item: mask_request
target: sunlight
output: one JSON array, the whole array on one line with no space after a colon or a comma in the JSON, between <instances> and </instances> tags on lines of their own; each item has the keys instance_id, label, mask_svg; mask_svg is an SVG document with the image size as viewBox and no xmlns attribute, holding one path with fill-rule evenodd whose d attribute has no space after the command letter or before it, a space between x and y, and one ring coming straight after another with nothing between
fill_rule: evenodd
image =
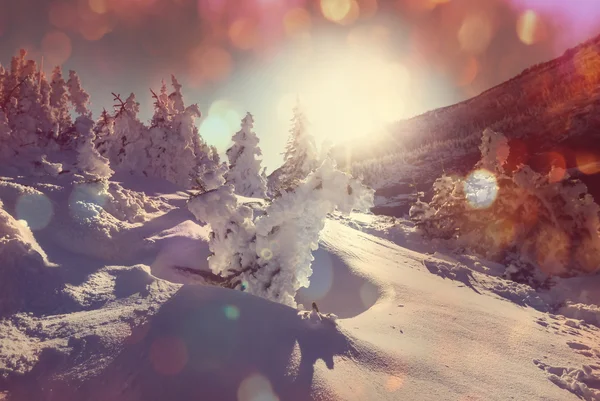
<instances>
[{"instance_id":1,"label":"sunlight","mask_svg":"<svg viewBox=\"0 0 600 401\"><path fill-rule=\"evenodd\" d=\"M314 67L305 79L299 91L300 99L310 121L313 133L319 142L328 139L335 143L354 139L380 130L387 124L406 117L406 106L410 99L410 73L404 65L388 61L363 52L349 52L349 54ZM294 95L286 95L280 102L280 112L294 101Z\"/></svg>"}]
</instances>

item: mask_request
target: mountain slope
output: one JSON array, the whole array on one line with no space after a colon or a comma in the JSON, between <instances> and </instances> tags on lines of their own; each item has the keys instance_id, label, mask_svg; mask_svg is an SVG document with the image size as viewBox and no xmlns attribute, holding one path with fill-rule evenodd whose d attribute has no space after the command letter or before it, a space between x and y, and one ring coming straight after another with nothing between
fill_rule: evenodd
<instances>
[{"instance_id":1,"label":"mountain slope","mask_svg":"<svg viewBox=\"0 0 600 401\"><path fill-rule=\"evenodd\" d=\"M411 182L413 178L426 189L431 182L444 171L466 174L478 159L481 132L488 127L505 134L510 140L511 153L508 163L513 167L521 163L528 164L537 170L546 171L553 165L574 169L583 166L584 180L593 189L596 200L600 195L600 177L596 165L600 160L600 61L600 35L566 52L557 59L531 67L516 77L473 98L449 107L441 108L393 125L385 134L337 147L334 154L341 165L351 165L353 171L362 172L371 165L383 165L384 174L390 178L374 185L379 187ZM408 163L419 168L406 173L402 163ZM403 192L391 191L397 195Z\"/></svg>"}]
</instances>

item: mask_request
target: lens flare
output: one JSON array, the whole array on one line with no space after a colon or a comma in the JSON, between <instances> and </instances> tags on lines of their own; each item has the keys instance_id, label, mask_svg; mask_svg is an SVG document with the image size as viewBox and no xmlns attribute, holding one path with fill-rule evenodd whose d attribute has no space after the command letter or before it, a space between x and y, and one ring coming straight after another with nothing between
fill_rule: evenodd
<instances>
[{"instance_id":1,"label":"lens flare","mask_svg":"<svg viewBox=\"0 0 600 401\"><path fill-rule=\"evenodd\" d=\"M241 50L249 50L255 48L259 42L259 37L256 22L248 18L239 18L231 24L228 31L228 35L231 42L235 47Z\"/></svg>"},{"instance_id":2,"label":"lens flare","mask_svg":"<svg viewBox=\"0 0 600 401\"><path fill-rule=\"evenodd\" d=\"M587 175L592 175L596 174L600 172L600 157L594 153L588 152L581 152L576 155L576 160L578 169L583 173Z\"/></svg>"},{"instance_id":3,"label":"lens flare","mask_svg":"<svg viewBox=\"0 0 600 401\"><path fill-rule=\"evenodd\" d=\"M484 52L489 45L493 35L491 19L485 14L471 14L466 17L461 26L458 32L458 39L462 50L472 54L479 54Z\"/></svg>"},{"instance_id":4,"label":"lens flare","mask_svg":"<svg viewBox=\"0 0 600 401\"><path fill-rule=\"evenodd\" d=\"M108 8L106 0L89 0L89 6L92 11L98 14L104 14L106 13Z\"/></svg>"},{"instance_id":5,"label":"lens flare","mask_svg":"<svg viewBox=\"0 0 600 401\"><path fill-rule=\"evenodd\" d=\"M39 230L45 228L51 220L54 214L53 206L50 200L43 194L29 194L18 197L16 204L16 215L17 219L26 222L26 225L32 230Z\"/></svg>"},{"instance_id":6,"label":"lens flare","mask_svg":"<svg viewBox=\"0 0 600 401\"><path fill-rule=\"evenodd\" d=\"M189 53L188 60L188 72L192 85L199 86L208 82L218 82L226 78L231 74L233 67L233 62L231 54L224 48L216 46L198 46Z\"/></svg>"},{"instance_id":7,"label":"lens flare","mask_svg":"<svg viewBox=\"0 0 600 401\"><path fill-rule=\"evenodd\" d=\"M153 367L157 373L167 376L174 376L181 372L185 367L188 361L188 355L187 348L183 340L177 337L165 337L154 340L150 349L150 359Z\"/></svg>"},{"instance_id":8,"label":"lens flare","mask_svg":"<svg viewBox=\"0 0 600 401\"><path fill-rule=\"evenodd\" d=\"M268 261L268 260L272 259L273 255L273 252L268 248L263 248L260 252L260 254L261 258Z\"/></svg>"},{"instance_id":9,"label":"lens flare","mask_svg":"<svg viewBox=\"0 0 600 401\"><path fill-rule=\"evenodd\" d=\"M47 59L49 65L62 65L70 58L72 51L72 45L70 37L61 31L52 31L45 35L42 41L42 50Z\"/></svg>"},{"instance_id":10,"label":"lens flare","mask_svg":"<svg viewBox=\"0 0 600 401\"><path fill-rule=\"evenodd\" d=\"M309 13L303 8L295 8L288 11L285 15L283 21L285 31L288 36L296 36L300 34L304 33L310 30L311 24L311 17Z\"/></svg>"},{"instance_id":11,"label":"lens flare","mask_svg":"<svg viewBox=\"0 0 600 401\"><path fill-rule=\"evenodd\" d=\"M70 196L68 205L71 214L75 219L84 220L96 217L100 212L102 208L108 201L110 196L103 188L102 184L96 183L90 184L81 184L75 186Z\"/></svg>"},{"instance_id":12,"label":"lens flare","mask_svg":"<svg viewBox=\"0 0 600 401\"><path fill-rule=\"evenodd\" d=\"M206 115L202 121L199 129L202 136L210 143L216 146L218 150L223 151L227 148L230 143L232 135L239 129L241 118L237 105L227 100L218 100L211 105Z\"/></svg>"},{"instance_id":13,"label":"lens flare","mask_svg":"<svg viewBox=\"0 0 600 401\"><path fill-rule=\"evenodd\" d=\"M542 40L544 36L544 29L540 17L532 10L527 10L518 17L516 29L519 38L525 45L532 45Z\"/></svg>"},{"instance_id":14,"label":"lens flare","mask_svg":"<svg viewBox=\"0 0 600 401\"><path fill-rule=\"evenodd\" d=\"M378 301L379 295L377 287L367 280L366 282L362 284L359 290L359 296L364 307L368 308L372 306Z\"/></svg>"},{"instance_id":15,"label":"lens flare","mask_svg":"<svg viewBox=\"0 0 600 401\"><path fill-rule=\"evenodd\" d=\"M490 207L496 199L499 189L495 175L490 171L483 169L479 169L472 172L467 178L464 184L464 190L468 202L470 206L476 209L482 209Z\"/></svg>"},{"instance_id":16,"label":"lens flare","mask_svg":"<svg viewBox=\"0 0 600 401\"><path fill-rule=\"evenodd\" d=\"M240 309L233 305L228 305L224 307L224 312L226 317L230 320L236 320L239 318L240 314Z\"/></svg>"},{"instance_id":17,"label":"lens flare","mask_svg":"<svg viewBox=\"0 0 600 401\"><path fill-rule=\"evenodd\" d=\"M320 0L320 6L323 16L327 19L333 22L344 25L350 24L358 18L360 11L358 4L355 0Z\"/></svg>"},{"instance_id":18,"label":"lens flare","mask_svg":"<svg viewBox=\"0 0 600 401\"><path fill-rule=\"evenodd\" d=\"M404 381L401 377L397 376L393 375L395 376L389 376L387 380L386 381L385 387L388 392L394 392L400 389L403 385Z\"/></svg>"},{"instance_id":19,"label":"lens flare","mask_svg":"<svg viewBox=\"0 0 600 401\"><path fill-rule=\"evenodd\" d=\"M237 396L238 401L279 401L279 397L274 392L269 380L260 374L253 374L242 381L238 389Z\"/></svg>"},{"instance_id":20,"label":"lens flare","mask_svg":"<svg viewBox=\"0 0 600 401\"><path fill-rule=\"evenodd\" d=\"M332 287L334 277L333 262L331 256L328 254L322 254L327 256L325 256L316 260L313 264L313 273L309 279L309 286L300 288L298 294L302 301L309 303L310 300L317 301L323 299L328 294Z\"/></svg>"},{"instance_id":21,"label":"lens flare","mask_svg":"<svg viewBox=\"0 0 600 401\"><path fill-rule=\"evenodd\" d=\"M538 264L541 270L547 274L552 275L558 275L564 273L569 261L571 244L570 239L562 230L553 227L549 225L544 225L535 235L535 252Z\"/></svg>"}]
</instances>

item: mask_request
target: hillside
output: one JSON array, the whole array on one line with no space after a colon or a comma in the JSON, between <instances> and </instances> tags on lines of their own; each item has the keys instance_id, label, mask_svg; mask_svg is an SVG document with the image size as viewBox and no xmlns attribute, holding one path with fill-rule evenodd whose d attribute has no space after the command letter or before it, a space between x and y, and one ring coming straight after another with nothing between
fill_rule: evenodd
<instances>
[{"instance_id":1,"label":"hillside","mask_svg":"<svg viewBox=\"0 0 600 401\"><path fill-rule=\"evenodd\" d=\"M463 174L469 171L477 160L482 130L488 127L505 134L510 140L511 153L507 164L513 167L521 163L531 165L534 169L544 171L555 165L569 169L578 169L585 174L583 179L597 199L600 194L598 189L600 181L596 164L600 159L600 86L600 35L566 52L559 58L531 67L512 79L488 90L478 96L455 105L431 111L391 126L386 134L336 148L335 153L340 165L351 165L353 172L367 176L371 173L378 176L378 182L371 182L375 187L382 188L378 194L389 199L406 193L408 183L417 180L420 190L427 190L434 179L444 171ZM385 214L403 214L407 208L381 210ZM419 166L413 170L399 167L404 165Z\"/></svg>"}]
</instances>

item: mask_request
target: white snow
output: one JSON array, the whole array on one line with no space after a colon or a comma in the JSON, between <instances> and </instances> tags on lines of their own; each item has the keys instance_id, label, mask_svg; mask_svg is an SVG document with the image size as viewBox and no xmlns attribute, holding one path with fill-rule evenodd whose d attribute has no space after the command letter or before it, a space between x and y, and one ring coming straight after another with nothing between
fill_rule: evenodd
<instances>
[{"instance_id":1,"label":"white snow","mask_svg":"<svg viewBox=\"0 0 600 401\"><path fill-rule=\"evenodd\" d=\"M502 278L505 267L467 254L456 254L435 243L423 243L410 222L354 212L347 215L330 214L320 232L308 288L300 288L294 300L306 310L315 301L320 311L300 311L244 292L206 285L211 227L195 220L194 215L213 221L245 206L256 219L256 232L269 231L266 218L276 219L278 208L290 202L285 194L278 203L234 196L228 186L201 196L214 198L211 208L200 209L201 202L190 202L193 214L186 209L186 194L154 179L130 178L116 182L77 183L78 178L61 175L57 177L4 177L0 182L0 242L0 306L0 393L7 400L52 400L60 393L60 400L181 400L206 397L215 400L365 400L440 400L578 400L599 400L600 345L598 277L561 278L550 290L537 290ZM337 193L346 184L336 175L329 187L325 179L322 190ZM311 191L306 190L306 201L298 205L310 205ZM305 217L309 214L303 207L296 215Z\"/></svg>"}]
</instances>

